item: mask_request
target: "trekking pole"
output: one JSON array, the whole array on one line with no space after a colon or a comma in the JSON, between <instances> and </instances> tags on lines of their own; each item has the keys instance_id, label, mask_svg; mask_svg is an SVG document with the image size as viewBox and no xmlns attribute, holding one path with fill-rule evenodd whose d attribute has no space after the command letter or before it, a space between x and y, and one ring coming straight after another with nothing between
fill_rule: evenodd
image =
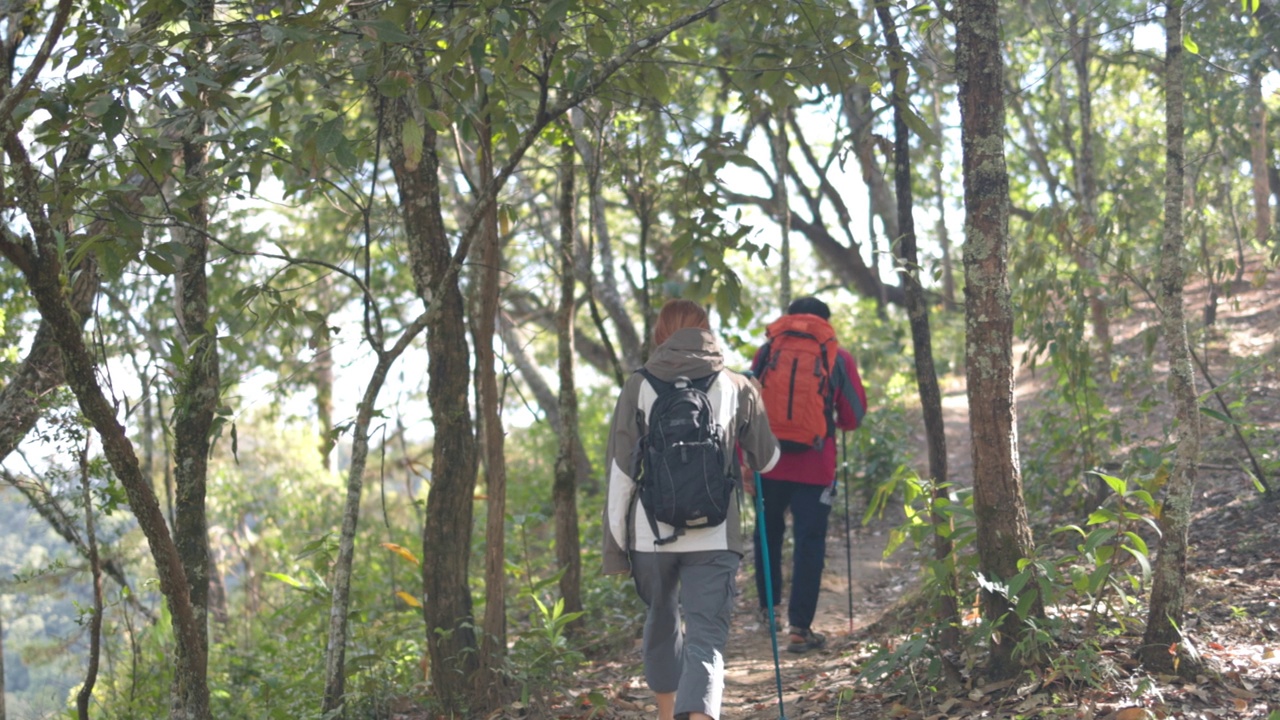
<instances>
[{"instance_id":1,"label":"trekking pole","mask_svg":"<svg viewBox=\"0 0 1280 720\"><path fill-rule=\"evenodd\" d=\"M784 703L774 608L772 580L764 508L761 474L755 471L754 475L755 495L755 501L757 516L757 529L759 534L765 580L765 587L776 679L779 714L780 720L786 720Z\"/></svg>"},{"instance_id":2,"label":"trekking pole","mask_svg":"<svg viewBox=\"0 0 1280 720\"><path fill-rule=\"evenodd\" d=\"M849 504L850 486L848 480L848 432L841 432L842 476L841 481L843 485L844 505L844 515L846 550L849 633L853 634L853 597L852 574L851 527Z\"/></svg>"}]
</instances>

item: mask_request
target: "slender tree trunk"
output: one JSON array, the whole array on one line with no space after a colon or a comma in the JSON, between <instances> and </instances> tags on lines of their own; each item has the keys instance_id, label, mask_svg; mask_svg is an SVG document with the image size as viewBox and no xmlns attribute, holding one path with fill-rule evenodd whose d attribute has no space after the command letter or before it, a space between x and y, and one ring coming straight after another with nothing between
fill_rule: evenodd
<instances>
[{"instance_id":1,"label":"slender tree trunk","mask_svg":"<svg viewBox=\"0 0 1280 720\"><path fill-rule=\"evenodd\" d=\"M1273 165L1268 165L1269 186L1274 200L1280 208L1280 169ZM1242 245L1238 242L1239 263L1237 267L1235 283L1242 282L1244 274L1244 254ZM1276 227L1272 230L1280 242L1280 209L1273 215L1273 221Z\"/></svg>"},{"instance_id":2,"label":"slender tree trunk","mask_svg":"<svg viewBox=\"0 0 1280 720\"><path fill-rule=\"evenodd\" d=\"M208 218L203 186L205 151L204 143L184 141L182 145L186 174L184 185L200 195L186 210L190 219L174 233L186 250L177 279L179 334L186 356L179 380L178 398L174 410L175 540L185 568L198 632L198 645L192 652L208 655L209 552L206 510L207 472L213 422L220 395L218 354L215 329L211 322L206 271L208 260ZM189 702L183 696L175 700L184 708Z\"/></svg>"},{"instance_id":3,"label":"slender tree trunk","mask_svg":"<svg viewBox=\"0 0 1280 720\"><path fill-rule=\"evenodd\" d=\"M786 131L785 108L780 108L775 111L775 129L771 137L771 151L776 173L775 181L772 190L780 232L780 305L784 313L792 301L791 254L790 236L791 232L791 214L787 188L787 179L789 171L789 144Z\"/></svg>"},{"instance_id":4,"label":"slender tree trunk","mask_svg":"<svg viewBox=\"0 0 1280 720\"><path fill-rule=\"evenodd\" d=\"M974 503L980 571L989 584L982 591L983 616L993 629L987 675L995 680L1015 676L1026 658L1014 659L1013 652L1025 629L1010 598L993 590L994 584L1006 582L1020 572L1019 561L1029 557L1033 546L1022 489L1018 458L1012 353L1013 316L1008 281L1008 180L1003 143L1004 115L1004 74L997 0L962 0L957 7L957 68L962 127L965 220L966 372L974 473Z\"/></svg>"},{"instance_id":5,"label":"slender tree trunk","mask_svg":"<svg viewBox=\"0 0 1280 720\"><path fill-rule=\"evenodd\" d=\"M487 503L485 565L485 606L480 643L480 672L476 673L477 692L499 692L502 687L498 669L505 658L507 646L505 528L506 502L505 433L501 412L501 398L494 350L497 318L500 308L502 252L497 205L492 203L481 226L476 249L479 296L475 303L471 326L476 356L476 382L481 423ZM494 176L492 133L487 123L476 123L479 140L478 175L484 183ZM482 99L481 106L487 106L487 99Z\"/></svg>"},{"instance_id":6,"label":"slender tree trunk","mask_svg":"<svg viewBox=\"0 0 1280 720\"><path fill-rule=\"evenodd\" d=\"M180 371L173 419L175 500L174 539L185 570L197 633L198 646L186 650L208 661L208 617L210 590L208 527L206 509L207 474L213 424L220 397L219 361L216 329L209 303L207 268L209 261L209 228L208 191L203 93L195 101L190 122L181 140L183 176L176 204L185 210L186 219L179 218L173 236L186 249L175 277L177 301L178 338L185 352L185 362ZM194 70L204 65L210 42L200 35L189 50L188 68ZM185 692L205 690L178 683L174 717L187 717L185 708L198 700L187 697ZM191 8L191 21L203 24L213 18L213 0L201 0Z\"/></svg>"},{"instance_id":7,"label":"slender tree trunk","mask_svg":"<svg viewBox=\"0 0 1280 720\"><path fill-rule=\"evenodd\" d=\"M1202 317L1205 327L1212 327L1216 322L1216 316L1219 298L1219 289L1214 270L1214 261L1209 249L1209 233L1206 224L1202 223L1198 233L1201 257L1201 261L1206 269L1206 277L1208 288L1207 296L1204 304Z\"/></svg>"},{"instance_id":8,"label":"slender tree trunk","mask_svg":"<svg viewBox=\"0 0 1280 720\"><path fill-rule=\"evenodd\" d=\"M941 645L948 650L958 649L959 640L958 590L950 537L951 520L939 512L940 503L949 499L945 488L948 478L945 426L941 405L941 397L932 352L929 312L920 280L920 269L914 223L910 134L905 118L909 94L907 61L888 5L881 1L875 5L891 56L892 103L894 111L894 175L900 237L893 242L906 299L907 311L912 334L915 372L926 432L930 480L933 489L932 522L937 530L934 534L934 551L938 566L946 569L945 576L937 578L942 588L938 598L938 622L942 626Z\"/></svg>"},{"instance_id":9,"label":"slender tree trunk","mask_svg":"<svg viewBox=\"0 0 1280 720\"><path fill-rule=\"evenodd\" d=\"M3 636L4 632L3 625L3 614L0 612L0 720L6 720L7 716L5 704L5 681L4 658Z\"/></svg>"},{"instance_id":10,"label":"slender tree trunk","mask_svg":"<svg viewBox=\"0 0 1280 720\"><path fill-rule=\"evenodd\" d=\"M1097 242L1098 229L1097 188L1092 107L1091 72L1092 55L1090 46L1093 29L1089 11L1074 13L1071 23L1073 58L1076 73L1078 110L1080 117L1080 153L1073 169L1076 175L1081 220L1079 238L1075 251L1077 262L1088 277L1088 299L1094 336L1099 348L1098 363L1104 375L1109 375L1112 345L1110 332L1108 303L1103 289L1106 285L1097 275L1098 264L1095 254L1102 243Z\"/></svg>"},{"instance_id":11,"label":"slender tree trunk","mask_svg":"<svg viewBox=\"0 0 1280 720\"><path fill-rule=\"evenodd\" d=\"M98 673L101 648L101 634L103 607L102 568L99 558L97 541L94 523L94 513L89 476L89 444L87 440L81 455L81 487L84 506L86 537L93 588L93 605L89 628L89 651L88 664L85 679L76 697L77 717L81 720L89 720L89 708ZM0 696L4 693L0 687Z\"/></svg>"},{"instance_id":12,"label":"slender tree trunk","mask_svg":"<svg viewBox=\"0 0 1280 720\"><path fill-rule=\"evenodd\" d=\"M312 343L315 353L312 363L312 381L315 391L315 402L320 435L318 449L323 466L331 472L335 470L331 457L337 441L333 431L333 398L334 378L331 336L326 327L329 321L329 310L327 305L320 309L323 318L312 330ZM326 275L317 280L322 299L328 295L332 287L330 276Z\"/></svg>"},{"instance_id":13,"label":"slender tree trunk","mask_svg":"<svg viewBox=\"0 0 1280 720\"><path fill-rule=\"evenodd\" d=\"M567 142L561 148L560 189L559 210L561 223L559 248L561 285L557 318L559 385L558 405L562 429L556 462L553 492L557 564L563 573L559 582L566 613L582 611L581 584L581 558L576 495L578 482L575 461L575 440L578 435L578 404L574 373L574 332L576 285L574 273L576 224L576 192L575 149Z\"/></svg>"},{"instance_id":14,"label":"slender tree trunk","mask_svg":"<svg viewBox=\"0 0 1280 720\"><path fill-rule=\"evenodd\" d=\"M1145 667L1157 672L1179 672L1194 675L1200 664L1199 654L1181 631L1185 606L1185 583L1188 533L1200 442L1198 402L1183 307L1183 290L1185 280L1183 214L1185 146L1181 0L1168 0L1165 13L1166 48L1165 69L1166 120L1165 217L1158 283L1163 332L1170 363L1170 387L1177 425L1175 457L1160 516L1162 534L1155 561L1147 625L1139 655Z\"/></svg>"},{"instance_id":15,"label":"slender tree trunk","mask_svg":"<svg viewBox=\"0 0 1280 720\"><path fill-rule=\"evenodd\" d=\"M370 428L375 417L377 399L392 365L426 327L425 313L408 326L391 349L376 348L378 359L358 408L353 433L351 459L348 469L345 500L338 552L333 571L330 614L325 659L325 685L321 715L332 712L342 705L345 691L345 648L351 579L354 561L355 539L359 518L364 474L370 442Z\"/></svg>"},{"instance_id":16,"label":"slender tree trunk","mask_svg":"<svg viewBox=\"0 0 1280 720\"><path fill-rule=\"evenodd\" d=\"M1269 202L1271 193L1268 158L1269 154L1267 138L1267 109L1262 97L1261 82L1261 73L1256 69L1250 72L1248 98L1249 96L1251 160L1253 180L1253 192L1255 215L1255 239L1260 247L1267 247L1271 230L1271 223Z\"/></svg>"},{"instance_id":17,"label":"slender tree trunk","mask_svg":"<svg viewBox=\"0 0 1280 720\"><path fill-rule=\"evenodd\" d=\"M410 104L403 99L388 100L383 135L388 141L390 162L396 179L416 292L428 303L428 401L433 422L432 480L422 538L424 611L434 693L444 709L457 713L472 712L489 700L471 695L471 675L480 667L468 575L477 466L477 450L470 405L470 356L466 337L465 304L442 215L435 130L424 120L415 119ZM421 152L407 153L402 140L410 123L419 127L423 138Z\"/></svg>"}]
</instances>

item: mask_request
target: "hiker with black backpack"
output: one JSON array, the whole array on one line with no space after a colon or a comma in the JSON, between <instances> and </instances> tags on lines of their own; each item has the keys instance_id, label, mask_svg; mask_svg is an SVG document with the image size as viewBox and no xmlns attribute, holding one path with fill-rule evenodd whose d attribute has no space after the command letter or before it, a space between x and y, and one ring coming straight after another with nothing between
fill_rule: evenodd
<instances>
[{"instance_id":1,"label":"hiker with black backpack","mask_svg":"<svg viewBox=\"0 0 1280 720\"><path fill-rule=\"evenodd\" d=\"M791 511L794 540L791 589L787 612L790 627L788 650L797 654L824 647L826 637L812 631L824 566L828 520L835 489L836 461L836 430L856 430L867 410L866 395L853 356L838 345L826 303L812 296L793 300L785 314L767 327L767 340L754 357L751 370L759 380L769 422L783 450L779 464L763 474L761 487L768 544L770 588L775 604L781 596L781 560L786 510ZM770 611L766 606L765 574L759 538L756 534L754 565L761 617L767 623Z\"/></svg>"},{"instance_id":2,"label":"hiker with black backpack","mask_svg":"<svg viewBox=\"0 0 1280 720\"><path fill-rule=\"evenodd\" d=\"M608 488L604 513L604 574L630 573L648 610L644 628L643 649L645 680L656 695L659 720L718 718L724 686L724 654L736 589L735 577L744 551L736 492L740 477L736 447L748 467L762 472L773 467L781 455L766 418L758 390L746 376L726 370L719 342L711 332L707 312L695 302L675 299L664 304L654 328L655 349L646 365L626 381L615 409L607 448Z\"/></svg>"}]
</instances>

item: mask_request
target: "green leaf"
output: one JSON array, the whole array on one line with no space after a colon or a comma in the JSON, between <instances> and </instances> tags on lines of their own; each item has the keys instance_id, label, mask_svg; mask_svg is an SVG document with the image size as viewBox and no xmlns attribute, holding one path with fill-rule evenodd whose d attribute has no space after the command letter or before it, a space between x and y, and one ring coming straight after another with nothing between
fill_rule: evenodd
<instances>
[{"instance_id":1,"label":"green leaf","mask_svg":"<svg viewBox=\"0 0 1280 720\"><path fill-rule=\"evenodd\" d=\"M426 110L424 113L425 118L430 126L437 132L446 132L449 128L451 123L449 117L444 112L437 110Z\"/></svg>"},{"instance_id":2,"label":"green leaf","mask_svg":"<svg viewBox=\"0 0 1280 720\"><path fill-rule=\"evenodd\" d=\"M173 275L176 271L175 267L164 257L154 252L147 252L144 257L146 264L161 274L166 276Z\"/></svg>"},{"instance_id":3,"label":"green leaf","mask_svg":"<svg viewBox=\"0 0 1280 720\"><path fill-rule=\"evenodd\" d=\"M1149 550L1145 541L1137 534L1131 531L1127 531L1123 534L1132 541L1134 548L1129 550L1132 552L1138 552L1144 555L1149 555Z\"/></svg>"},{"instance_id":4,"label":"green leaf","mask_svg":"<svg viewBox=\"0 0 1280 720\"><path fill-rule=\"evenodd\" d=\"M1099 528L1090 533L1084 545L1084 552L1088 553L1093 551L1116 535L1117 531L1113 528Z\"/></svg>"},{"instance_id":5,"label":"green leaf","mask_svg":"<svg viewBox=\"0 0 1280 720\"><path fill-rule=\"evenodd\" d=\"M295 588L303 588L304 584L300 581L286 574L271 572L264 573L269 577L276 579L289 585Z\"/></svg>"},{"instance_id":6,"label":"green leaf","mask_svg":"<svg viewBox=\"0 0 1280 720\"><path fill-rule=\"evenodd\" d=\"M1230 425L1240 425L1239 422L1220 412L1200 405L1199 409L1200 413Z\"/></svg>"},{"instance_id":7,"label":"green leaf","mask_svg":"<svg viewBox=\"0 0 1280 720\"><path fill-rule=\"evenodd\" d=\"M1135 557L1142 568L1143 582L1149 581L1151 574L1151 567L1148 553L1126 545L1121 547Z\"/></svg>"},{"instance_id":8,"label":"green leaf","mask_svg":"<svg viewBox=\"0 0 1280 720\"><path fill-rule=\"evenodd\" d=\"M424 139L424 130L413 117L407 117L402 128L401 137L402 145L405 157L405 163L408 170L416 170L422 159Z\"/></svg>"},{"instance_id":9,"label":"green leaf","mask_svg":"<svg viewBox=\"0 0 1280 720\"><path fill-rule=\"evenodd\" d=\"M317 130L314 137L317 151L323 154L327 154L335 149L344 139L342 132L343 121L342 117L336 117L321 125Z\"/></svg>"},{"instance_id":10,"label":"green leaf","mask_svg":"<svg viewBox=\"0 0 1280 720\"><path fill-rule=\"evenodd\" d=\"M1127 482L1122 479L1102 473L1095 473L1099 477L1118 495L1125 496L1127 491Z\"/></svg>"},{"instance_id":11,"label":"green leaf","mask_svg":"<svg viewBox=\"0 0 1280 720\"><path fill-rule=\"evenodd\" d=\"M1189 33L1183 36L1183 47L1189 52L1193 54L1199 55L1199 50L1198 46L1191 37Z\"/></svg>"},{"instance_id":12,"label":"green leaf","mask_svg":"<svg viewBox=\"0 0 1280 720\"><path fill-rule=\"evenodd\" d=\"M108 142L111 142L122 130L127 114L127 110L123 103L119 100L115 100L106 111L102 114L102 126L104 134Z\"/></svg>"},{"instance_id":13,"label":"green leaf","mask_svg":"<svg viewBox=\"0 0 1280 720\"><path fill-rule=\"evenodd\" d=\"M1116 514L1105 508L1101 508L1090 514L1086 525L1096 525L1110 522L1118 518Z\"/></svg>"}]
</instances>

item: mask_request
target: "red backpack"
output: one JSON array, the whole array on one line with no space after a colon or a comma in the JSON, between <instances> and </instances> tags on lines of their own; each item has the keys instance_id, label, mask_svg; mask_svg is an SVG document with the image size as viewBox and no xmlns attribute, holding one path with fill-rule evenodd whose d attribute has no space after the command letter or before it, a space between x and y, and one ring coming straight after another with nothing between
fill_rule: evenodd
<instances>
[{"instance_id":1,"label":"red backpack","mask_svg":"<svg viewBox=\"0 0 1280 720\"><path fill-rule=\"evenodd\" d=\"M794 314L784 316L768 325L766 352L759 362L757 375L762 386L762 395L770 425L783 450L792 452L821 449L832 427L833 394L831 376L836 360L838 346L833 329L829 323L816 315Z\"/></svg>"}]
</instances>

